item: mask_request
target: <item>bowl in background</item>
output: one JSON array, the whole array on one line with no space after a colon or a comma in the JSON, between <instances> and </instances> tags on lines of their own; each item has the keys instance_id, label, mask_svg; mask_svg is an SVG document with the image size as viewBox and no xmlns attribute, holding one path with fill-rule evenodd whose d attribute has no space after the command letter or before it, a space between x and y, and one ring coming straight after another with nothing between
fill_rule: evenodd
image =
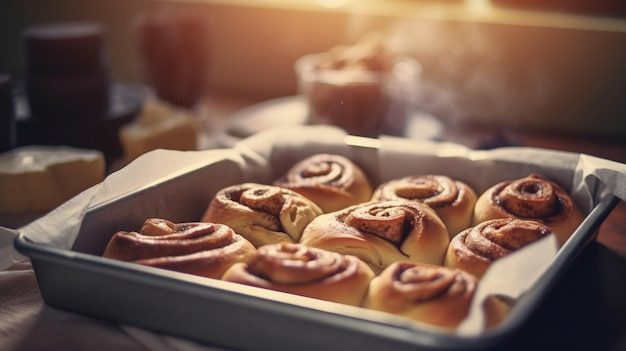
<instances>
[{"instance_id":1,"label":"bowl in background","mask_svg":"<svg viewBox=\"0 0 626 351\"><path fill-rule=\"evenodd\" d=\"M406 56L385 57L389 61L372 65L371 62L334 62L328 65L329 53L316 53L303 56L296 61L295 66L298 82L298 91L305 99L308 109L307 124L329 124L337 126L354 135L375 137L381 134L394 135L402 135L418 93L422 67L416 59Z\"/></svg>"}]
</instances>

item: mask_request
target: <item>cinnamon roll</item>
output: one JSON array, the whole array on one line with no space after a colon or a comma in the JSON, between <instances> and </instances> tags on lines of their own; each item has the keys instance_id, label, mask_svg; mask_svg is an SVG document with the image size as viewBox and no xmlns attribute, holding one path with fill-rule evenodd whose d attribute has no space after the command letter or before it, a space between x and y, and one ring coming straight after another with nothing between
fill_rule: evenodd
<instances>
[{"instance_id":1,"label":"cinnamon roll","mask_svg":"<svg viewBox=\"0 0 626 351\"><path fill-rule=\"evenodd\" d=\"M387 267L379 276L373 278L362 307L402 316L431 325L447 329L454 329L468 316L472 300L479 283L476 277L462 270L449 267L408 262L397 262ZM508 311L508 305L494 297L488 297L483 305L486 316L486 326L491 327L496 325L504 319Z\"/></svg>"},{"instance_id":2,"label":"cinnamon roll","mask_svg":"<svg viewBox=\"0 0 626 351\"><path fill-rule=\"evenodd\" d=\"M298 242L304 228L316 217L322 213L321 209L312 201L297 193L288 189L275 186L252 183L245 183L224 188L215 195L202 217L202 222L212 222L226 224L251 242L256 247L285 241L290 242Z\"/></svg>"},{"instance_id":3,"label":"cinnamon roll","mask_svg":"<svg viewBox=\"0 0 626 351\"><path fill-rule=\"evenodd\" d=\"M436 264L442 264L449 241L448 234L444 224L432 209L425 205L414 201L402 200L395 201L371 202L358 204L339 211L324 214L316 218L305 228L300 242L305 245L346 254L354 255L360 258L365 262L377 273L393 262L403 260Z\"/></svg>"},{"instance_id":4,"label":"cinnamon roll","mask_svg":"<svg viewBox=\"0 0 626 351\"><path fill-rule=\"evenodd\" d=\"M340 155L330 154L318 154L302 160L291 167L284 176L275 181L274 185L290 189L301 194L316 203L326 213L334 211L362 202L368 201L372 193L372 187L369 180L361 168L347 158Z\"/></svg>"},{"instance_id":5,"label":"cinnamon roll","mask_svg":"<svg viewBox=\"0 0 626 351\"><path fill-rule=\"evenodd\" d=\"M213 278L220 278L224 271L233 264L237 262L245 262L255 255L256 248L244 238L225 225L212 223L174 223L164 219L152 218L145 221L139 232L131 231L120 231L114 234L107 246L103 255L105 257L186 273Z\"/></svg>"},{"instance_id":6,"label":"cinnamon roll","mask_svg":"<svg viewBox=\"0 0 626 351\"><path fill-rule=\"evenodd\" d=\"M459 268L481 278L492 262L513 252L548 235L552 232L550 228L536 221L510 218L504 218L485 221L462 232L450 241L443 265Z\"/></svg>"},{"instance_id":7,"label":"cinnamon roll","mask_svg":"<svg viewBox=\"0 0 626 351\"><path fill-rule=\"evenodd\" d=\"M374 273L366 264L356 257L337 253L293 243L282 242L278 244L266 245L259 248L256 255L247 263L236 264L230 267L224 275L222 280L303 296L356 306L361 304Z\"/></svg>"},{"instance_id":8,"label":"cinnamon roll","mask_svg":"<svg viewBox=\"0 0 626 351\"><path fill-rule=\"evenodd\" d=\"M568 193L556 183L538 174L531 174L527 177L515 180L503 181L493 186L480 195L475 206L473 220L473 226L487 220L497 218L515 218L536 220L549 227L556 235L559 245L563 245L583 221L583 215Z\"/></svg>"},{"instance_id":9,"label":"cinnamon roll","mask_svg":"<svg viewBox=\"0 0 626 351\"><path fill-rule=\"evenodd\" d=\"M374 191L371 199L375 201L405 199L422 202L434 209L443 221L447 228L451 238L471 225L472 217L477 196L476 192L467 184L444 175L428 174L419 174L389 181L378 186Z\"/></svg>"}]
</instances>

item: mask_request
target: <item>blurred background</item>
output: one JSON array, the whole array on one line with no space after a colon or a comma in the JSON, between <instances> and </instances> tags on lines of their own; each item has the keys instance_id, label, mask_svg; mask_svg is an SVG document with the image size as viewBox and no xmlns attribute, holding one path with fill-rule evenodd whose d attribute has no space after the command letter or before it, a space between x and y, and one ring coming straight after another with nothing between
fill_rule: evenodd
<instances>
[{"instance_id":1,"label":"blurred background","mask_svg":"<svg viewBox=\"0 0 626 351\"><path fill-rule=\"evenodd\" d=\"M0 4L0 70L19 78L25 70L21 34L28 25L58 21L95 21L103 24L107 32L107 59L113 76L122 81L145 82L145 71L140 59L137 32L137 19L148 12L187 9L207 21L210 41L209 68L198 72L206 78L208 93L251 97L258 101L297 94L294 60L305 54L324 51L335 45L352 43L365 33L375 30L382 31L402 50L418 59L423 66L419 106L452 126L497 126L508 129L553 132L622 140L626 139L626 3L618 0L583 1L548 0L544 1L501 0L233 0L162 1L128 0L92 1L76 0L3 0Z\"/></svg>"}]
</instances>

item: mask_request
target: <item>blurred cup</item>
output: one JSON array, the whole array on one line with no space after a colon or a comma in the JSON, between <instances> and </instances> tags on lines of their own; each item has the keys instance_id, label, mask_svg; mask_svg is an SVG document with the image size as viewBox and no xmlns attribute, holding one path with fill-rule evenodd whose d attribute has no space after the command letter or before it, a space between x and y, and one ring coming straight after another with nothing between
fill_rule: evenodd
<instances>
[{"instance_id":1,"label":"blurred cup","mask_svg":"<svg viewBox=\"0 0 626 351\"><path fill-rule=\"evenodd\" d=\"M211 52L210 19L201 13L195 11L171 7L167 7L158 11L142 14L137 20L138 45L142 70L146 80L155 90L158 97L175 105L183 107L192 107L203 98L208 91L210 74Z\"/></svg>"},{"instance_id":2,"label":"blurred cup","mask_svg":"<svg viewBox=\"0 0 626 351\"><path fill-rule=\"evenodd\" d=\"M328 53L307 54L295 62L299 93L304 96L308 106L308 124L329 124L338 126L353 135L375 137L382 134L393 135L403 135L407 120L412 112L418 89L422 68L418 60L405 56L395 56L383 65L340 62L324 63L329 60Z\"/></svg>"}]
</instances>

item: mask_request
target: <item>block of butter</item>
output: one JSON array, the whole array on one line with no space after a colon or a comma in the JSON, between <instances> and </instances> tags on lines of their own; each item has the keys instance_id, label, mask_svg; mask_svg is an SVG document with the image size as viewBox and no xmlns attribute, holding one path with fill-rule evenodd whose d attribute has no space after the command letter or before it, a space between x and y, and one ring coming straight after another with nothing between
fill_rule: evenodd
<instances>
[{"instance_id":1,"label":"block of butter","mask_svg":"<svg viewBox=\"0 0 626 351\"><path fill-rule=\"evenodd\" d=\"M18 215L28 213L49 211L86 189L102 181L105 175L105 161L102 152L95 150L81 149L64 146L25 146L0 154L0 215Z\"/></svg>"},{"instance_id":2,"label":"block of butter","mask_svg":"<svg viewBox=\"0 0 626 351\"><path fill-rule=\"evenodd\" d=\"M200 120L189 111L175 107L165 102L158 100L150 100L145 103L141 112L133 122L122 127L119 132L119 138L124 150L125 160L129 162L147 152L157 149L165 149L187 151L198 150L200 131Z\"/></svg>"}]
</instances>

